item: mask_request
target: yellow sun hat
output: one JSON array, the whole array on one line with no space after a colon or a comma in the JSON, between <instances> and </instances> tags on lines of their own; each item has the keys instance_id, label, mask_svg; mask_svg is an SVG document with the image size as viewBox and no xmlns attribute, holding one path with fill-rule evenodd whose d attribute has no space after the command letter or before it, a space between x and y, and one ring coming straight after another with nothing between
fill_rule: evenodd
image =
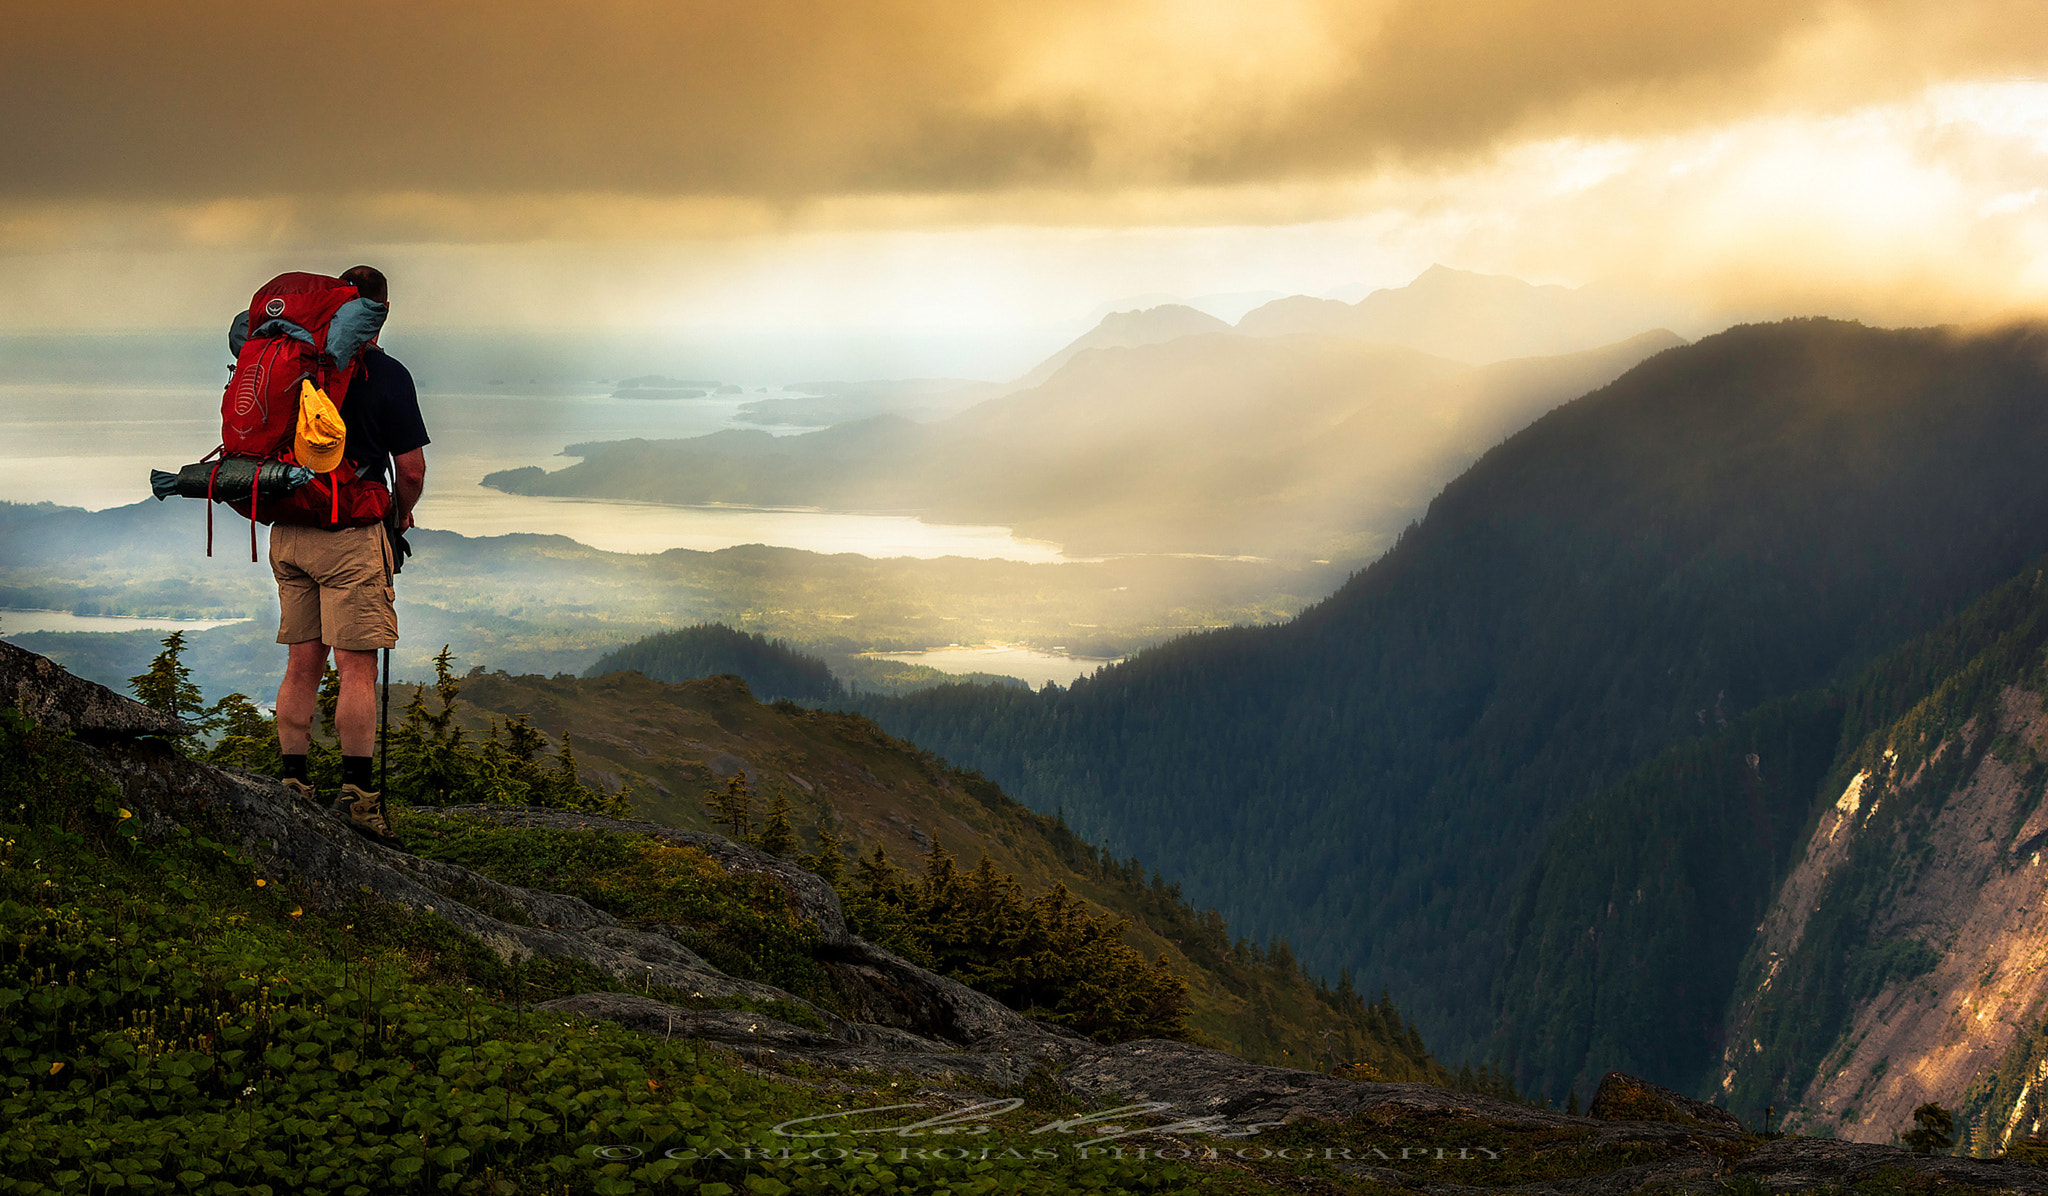
<instances>
[{"instance_id":1,"label":"yellow sun hat","mask_svg":"<svg viewBox=\"0 0 2048 1196\"><path fill-rule=\"evenodd\" d=\"M294 457L298 464L319 473L330 473L342 462L345 447L346 427L338 410L323 390L314 386L310 379L302 380L297 429L294 441Z\"/></svg>"}]
</instances>

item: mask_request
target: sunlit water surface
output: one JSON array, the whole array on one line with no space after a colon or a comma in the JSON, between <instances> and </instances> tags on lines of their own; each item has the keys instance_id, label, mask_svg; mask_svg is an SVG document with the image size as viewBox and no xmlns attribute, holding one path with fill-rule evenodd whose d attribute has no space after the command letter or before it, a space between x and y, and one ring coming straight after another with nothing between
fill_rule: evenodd
<instances>
[{"instance_id":1,"label":"sunlit water surface","mask_svg":"<svg viewBox=\"0 0 2048 1196\"><path fill-rule=\"evenodd\" d=\"M1034 688L1041 688L1049 681L1065 686L1107 664L1114 663L1112 659L1072 656L1012 646L950 647L914 653L883 653L869 654L875 658L930 667L946 673L961 674L980 672L1014 677L1024 680Z\"/></svg>"},{"instance_id":2,"label":"sunlit water surface","mask_svg":"<svg viewBox=\"0 0 2048 1196\"><path fill-rule=\"evenodd\" d=\"M608 390L568 395L428 393L421 402L434 443L428 450L429 484L417 516L423 526L477 537L522 532L563 535L607 552L651 553L680 548L708 551L743 544L762 544L826 553L850 552L878 558L955 556L1045 562L1064 560L1057 545L1017 539L1002 527L927 524L910 516L720 507L692 507L509 495L478 485L488 472L532 464L555 470L571 463L560 451L569 444L604 440L681 438L747 425L734 420L741 403L790 393L749 387L746 393L691 400L614 400ZM96 510L149 498L147 475L152 468L172 470L204 455L218 443L218 399L197 388L0 384L0 502L50 502ZM808 430L776 427L777 434Z\"/></svg>"},{"instance_id":3,"label":"sunlit water surface","mask_svg":"<svg viewBox=\"0 0 2048 1196\"><path fill-rule=\"evenodd\" d=\"M197 631L248 621L244 619L184 619L135 616L113 616L81 615L63 611L32 609L0 608L0 635L25 634L31 632L109 632L186 630Z\"/></svg>"}]
</instances>

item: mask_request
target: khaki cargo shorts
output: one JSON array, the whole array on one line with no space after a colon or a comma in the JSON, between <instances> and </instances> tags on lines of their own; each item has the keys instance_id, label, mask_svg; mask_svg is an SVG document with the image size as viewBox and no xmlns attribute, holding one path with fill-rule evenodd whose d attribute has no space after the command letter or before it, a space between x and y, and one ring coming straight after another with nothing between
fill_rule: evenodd
<instances>
[{"instance_id":1,"label":"khaki cargo shorts","mask_svg":"<svg viewBox=\"0 0 2048 1196\"><path fill-rule=\"evenodd\" d=\"M337 529L276 525L270 531L270 563L280 592L281 618L277 642L284 645L317 640L335 649L363 651L394 647L398 637L389 540L382 524Z\"/></svg>"}]
</instances>

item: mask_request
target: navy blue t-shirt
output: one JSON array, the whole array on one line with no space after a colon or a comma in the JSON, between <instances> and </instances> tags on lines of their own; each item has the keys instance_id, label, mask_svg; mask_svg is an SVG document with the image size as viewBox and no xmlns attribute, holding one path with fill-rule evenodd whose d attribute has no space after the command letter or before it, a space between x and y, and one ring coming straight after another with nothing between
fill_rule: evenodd
<instances>
[{"instance_id":1,"label":"navy blue t-shirt","mask_svg":"<svg viewBox=\"0 0 2048 1196\"><path fill-rule=\"evenodd\" d=\"M371 348L361 355L368 374L350 386L342 411L346 432L346 456L357 465L360 476L389 483L391 458L426 446L430 441L419 407L416 387L408 369L380 349Z\"/></svg>"}]
</instances>

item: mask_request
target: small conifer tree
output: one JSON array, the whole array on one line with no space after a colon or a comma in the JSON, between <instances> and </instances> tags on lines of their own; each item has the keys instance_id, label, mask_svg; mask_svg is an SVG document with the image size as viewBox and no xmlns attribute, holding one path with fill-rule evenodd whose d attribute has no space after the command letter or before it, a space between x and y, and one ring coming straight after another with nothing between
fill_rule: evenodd
<instances>
[{"instance_id":1,"label":"small conifer tree","mask_svg":"<svg viewBox=\"0 0 2048 1196\"><path fill-rule=\"evenodd\" d=\"M860 894L873 901L882 901L899 905L903 903L903 872L888 857L882 844L877 841L871 854L858 860L855 867L854 882Z\"/></svg>"},{"instance_id":2,"label":"small conifer tree","mask_svg":"<svg viewBox=\"0 0 2048 1196\"><path fill-rule=\"evenodd\" d=\"M570 736L565 732L560 750L556 754L556 782L566 791L574 791L582 788L576 759Z\"/></svg>"},{"instance_id":3,"label":"small conifer tree","mask_svg":"<svg viewBox=\"0 0 2048 1196\"><path fill-rule=\"evenodd\" d=\"M198 713L202 703L201 691L190 680L190 670L181 660L185 647L183 631L173 631L161 641L162 650L152 661L146 672L130 679L129 683L138 700L147 706L176 718Z\"/></svg>"},{"instance_id":4,"label":"small conifer tree","mask_svg":"<svg viewBox=\"0 0 2048 1196\"><path fill-rule=\"evenodd\" d=\"M499 724L493 719L477 759L474 771L480 793L473 794L488 802L504 804L525 804L531 799L530 787L517 776L516 762L501 739Z\"/></svg>"},{"instance_id":5,"label":"small conifer tree","mask_svg":"<svg viewBox=\"0 0 2048 1196\"><path fill-rule=\"evenodd\" d=\"M790 820L791 806L785 793L778 787L771 802L765 822L756 844L760 849L772 855L786 858L792 856L800 845Z\"/></svg>"},{"instance_id":6,"label":"small conifer tree","mask_svg":"<svg viewBox=\"0 0 2048 1196\"><path fill-rule=\"evenodd\" d=\"M1916 1153L1928 1155L1948 1152L1954 1145L1952 1115L1937 1103L1929 1102L1917 1107L1913 1113L1915 1127L1901 1136L1900 1143Z\"/></svg>"},{"instance_id":7,"label":"small conifer tree","mask_svg":"<svg viewBox=\"0 0 2048 1196\"><path fill-rule=\"evenodd\" d=\"M844 862L842 856L843 842L828 828L821 826L817 832L818 848L815 853L804 855L799 861L800 865L823 879L837 889L844 874Z\"/></svg>"},{"instance_id":8,"label":"small conifer tree","mask_svg":"<svg viewBox=\"0 0 2048 1196\"><path fill-rule=\"evenodd\" d=\"M529 715L523 713L513 715L505 724L506 752L518 764L531 764L546 750L547 742L545 735L532 723Z\"/></svg>"},{"instance_id":9,"label":"small conifer tree","mask_svg":"<svg viewBox=\"0 0 2048 1196\"><path fill-rule=\"evenodd\" d=\"M734 774L723 792L711 791L707 793L706 804L717 823L728 829L734 839L745 840L751 831L752 797L746 783L745 772L741 771Z\"/></svg>"},{"instance_id":10,"label":"small conifer tree","mask_svg":"<svg viewBox=\"0 0 2048 1196\"><path fill-rule=\"evenodd\" d=\"M211 763L248 768L258 772L274 775L281 764L274 720L261 712L244 693L236 692L223 697L208 708L203 720L205 724L219 732L219 739L204 758Z\"/></svg>"}]
</instances>

